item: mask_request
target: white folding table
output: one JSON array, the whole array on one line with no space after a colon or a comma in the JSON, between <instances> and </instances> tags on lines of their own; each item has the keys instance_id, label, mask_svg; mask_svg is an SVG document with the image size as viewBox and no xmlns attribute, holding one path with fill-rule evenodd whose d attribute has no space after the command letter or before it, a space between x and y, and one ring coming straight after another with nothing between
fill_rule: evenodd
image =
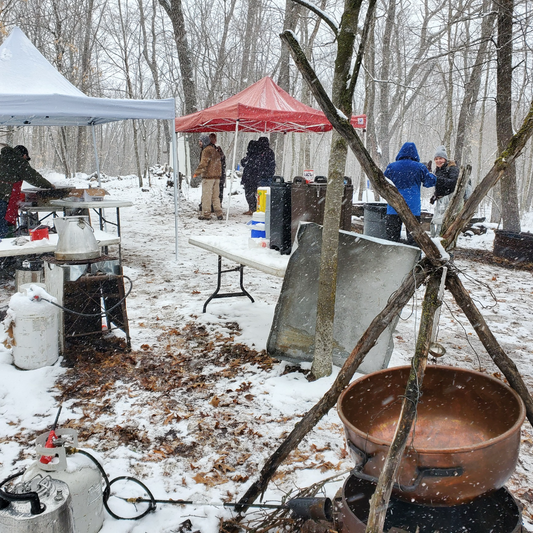
<instances>
[{"instance_id":1,"label":"white folding table","mask_svg":"<svg viewBox=\"0 0 533 533\"><path fill-rule=\"evenodd\" d=\"M189 238L189 243L193 245L218 255L217 287L215 291L205 302L203 308L204 314L210 301L214 299L243 296L247 296L253 303L254 300L244 287L244 265L277 277L284 277L289 259L289 255L281 255L278 251L267 248L256 247L250 248L248 238L240 236L234 237L219 236L195 236ZM239 272L241 292L220 293L222 273ZM222 270L222 257L239 264L235 269Z\"/></svg>"}]
</instances>

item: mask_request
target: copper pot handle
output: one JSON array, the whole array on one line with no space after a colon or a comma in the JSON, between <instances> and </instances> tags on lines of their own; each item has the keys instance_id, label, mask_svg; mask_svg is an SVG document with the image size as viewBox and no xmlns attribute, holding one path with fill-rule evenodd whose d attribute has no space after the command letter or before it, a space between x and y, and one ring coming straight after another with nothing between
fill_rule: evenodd
<instances>
[{"instance_id":1,"label":"copper pot handle","mask_svg":"<svg viewBox=\"0 0 533 533\"><path fill-rule=\"evenodd\" d=\"M395 483L394 488L403 492L412 492L416 490L424 477L456 477L462 475L464 471L463 467L461 466L445 468L437 467L422 467L416 466L415 471L417 476L413 484L408 486L402 485ZM378 478L374 476L369 475L362 472L363 468L370 458L369 454L357 447L353 442L349 441L348 445L355 454L363 460L352 472L355 476L361 479L375 483L378 483Z\"/></svg>"}]
</instances>

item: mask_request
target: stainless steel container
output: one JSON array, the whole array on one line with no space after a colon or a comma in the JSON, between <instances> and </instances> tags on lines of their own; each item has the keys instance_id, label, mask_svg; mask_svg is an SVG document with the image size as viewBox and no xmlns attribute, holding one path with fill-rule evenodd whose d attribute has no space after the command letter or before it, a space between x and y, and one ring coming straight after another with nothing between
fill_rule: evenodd
<instances>
[{"instance_id":1,"label":"stainless steel container","mask_svg":"<svg viewBox=\"0 0 533 533\"><path fill-rule=\"evenodd\" d=\"M29 481L15 485L10 491L3 489L0 493L0 532L5 533L72 533L74 528L71 505L71 498L68 485L61 481L53 479L49 476L44 477L39 474Z\"/></svg>"}]
</instances>

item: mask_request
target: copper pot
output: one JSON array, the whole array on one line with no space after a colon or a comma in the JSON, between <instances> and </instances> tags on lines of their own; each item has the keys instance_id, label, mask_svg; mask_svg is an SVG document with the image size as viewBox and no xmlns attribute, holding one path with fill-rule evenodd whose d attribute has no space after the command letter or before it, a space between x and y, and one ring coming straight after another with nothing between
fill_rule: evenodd
<instances>
[{"instance_id":1,"label":"copper pot","mask_svg":"<svg viewBox=\"0 0 533 533\"><path fill-rule=\"evenodd\" d=\"M398 498L431 505L455 505L468 502L481 495L502 487L516 467L520 441L520 428L525 418L525 406L515 391L499 380L481 373L454 367L428 366L424 378L416 421L400 464L397 482L392 490ZM358 464L359 476L374 482L379 476L397 425L410 368L406 366L383 370L364 376L350 385L340 396L338 409L352 454Z\"/></svg>"}]
</instances>

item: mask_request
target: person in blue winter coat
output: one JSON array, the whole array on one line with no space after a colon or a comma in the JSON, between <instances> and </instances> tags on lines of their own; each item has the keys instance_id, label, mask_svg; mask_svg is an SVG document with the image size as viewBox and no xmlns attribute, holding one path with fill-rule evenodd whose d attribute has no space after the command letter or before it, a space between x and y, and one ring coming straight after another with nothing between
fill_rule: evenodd
<instances>
[{"instance_id":1,"label":"person in blue winter coat","mask_svg":"<svg viewBox=\"0 0 533 533\"><path fill-rule=\"evenodd\" d=\"M417 149L415 144L411 142L406 142L401 148L394 162L388 165L384 173L385 177L391 180L405 200L412 213L420 222L421 208L421 186L428 188L433 187L436 183L436 178L434 174L430 173L426 166L420 161ZM387 240L396 241L400 241L402 222L396 211L389 205L387 206L386 227ZM409 232L407 238L407 243L413 245L417 244Z\"/></svg>"}]
</instances>

